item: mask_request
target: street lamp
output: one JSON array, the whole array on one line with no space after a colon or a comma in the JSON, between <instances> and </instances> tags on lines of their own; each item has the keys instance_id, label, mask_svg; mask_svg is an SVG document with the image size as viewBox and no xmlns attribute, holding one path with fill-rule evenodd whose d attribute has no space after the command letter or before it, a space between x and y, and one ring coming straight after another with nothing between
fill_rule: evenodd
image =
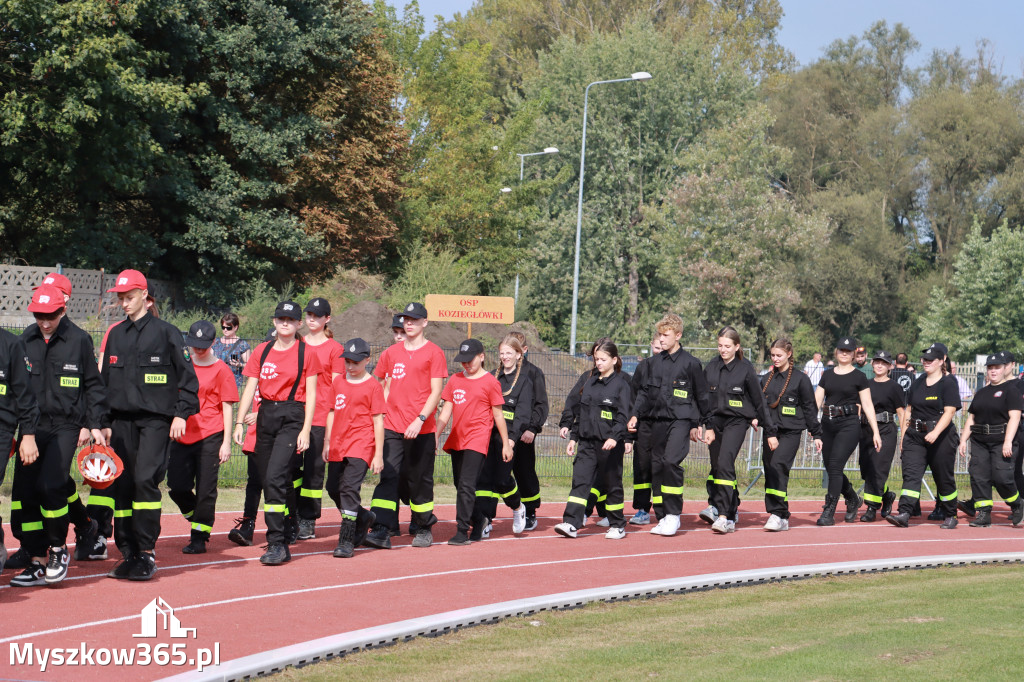
<instances>
[{"instance_id":1,"label":"street lamp","mask_svg":"<svg viewBox=\"0 0 1024 682\"><path fill-rule=\"evenodd\" d=\"M516 154L520 159L520 183L522 183L524 176L524 161L525 157L543 155L556 154L560 151L555 147L545 147L542 152ZM514 292L514 305L518 305L518 296L520 281L520 276L517 271ZM503 187L500 191L503 193L509 193L513 190L509 187ZM521 229L517 233L517 239L521 239Z\"/></svg>"},{"instance_id":2,"label":"street lamp","mask_svg":"<svg viewBox=\"0 0 1024 682\"><path fill-rule=\"evenodd\" d=\"M635 72L628 78L624 78L591 82L585 89L585 102L584 107L579 186L578 203L578 211L575 240L575 251L570 340L570 354L575 354L577 323L580 253L582 212L583 204L583 190L585 162L588 98L590 88L595 85L634 81L645 81L653 78L649 72Z\"/></svg>"}]
</instances>

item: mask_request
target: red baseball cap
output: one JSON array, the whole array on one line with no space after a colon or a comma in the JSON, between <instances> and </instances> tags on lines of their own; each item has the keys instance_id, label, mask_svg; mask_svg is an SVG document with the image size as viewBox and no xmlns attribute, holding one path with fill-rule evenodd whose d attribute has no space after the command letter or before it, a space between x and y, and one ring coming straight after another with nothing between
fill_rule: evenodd
<instances>
[{"instance_id":1,"label":"red baseball cap","mask_svg":"<svg viewBox=\"0 0 1024 682\"><path fill-rule=\"evenodd\" d=\"M47 314L55 312L60 309L65 307L63 292L55 286L47 284L43 284L35 289L31 302L28 306L28 311L32 313L40 313Z\"/></svg>"},{"instance_id":2,"label":"red baseball cap","mask_svg":"<svg viewBox=\"0 0 1024 682\"><path fill-rule=\"evenodd\" d=\"M148 285L145 276L139 271L130 269L121 272L118 276L116 280L115 286L107 290L107 292L116 292L118 293L131 291L135 289L148 290Z\"/></svg>"},{"instance_id":3,"label":"red baseball cap","mask_svg":"<svg viewBox=\"0 0 1024 682\"><path fill-rule=\"evenodd\" d=\"M68 296L72 295L72 285L70 280L65 276L59 273L54 272L47 275L39 286L46 285L51 285L56 287L64 294Z\"/></svg>"}]
</instances>

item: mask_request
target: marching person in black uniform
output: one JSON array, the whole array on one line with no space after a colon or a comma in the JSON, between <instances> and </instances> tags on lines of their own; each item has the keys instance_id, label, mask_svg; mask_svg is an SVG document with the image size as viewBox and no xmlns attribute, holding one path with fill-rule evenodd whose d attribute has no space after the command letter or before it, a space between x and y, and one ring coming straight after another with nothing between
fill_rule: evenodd
<instances>
[{"instance_id":1,"label":"marching person in black uniform","mask_svg":"<svg viewBox=\"0 0 1024 682\"><path fill-rule=\"evenodd\" d=\"M989 383L977 391L970 405L959 447L960 455L966 455L968 440L972 444L969 468L975 514L969 525L973 527L987 527L991 525L992 498L991 493L993 485L1010 507L1012 524L1017 528L1024 519L1024 502L1021 498L1014 479L1015 462L1020 455L1016 438L1024 403L1020 390L1007 381L1004 371L1005 365L1002 354L993 354L986 358L986 372Z\"/></svg>"},{"instance_id":2,"label":"marching person in black uniform","mask_svg":"<svg viewBox=\"0 0 1024 682\"><path fill-rule=\"evenodd\" d=\"M752 423L756 431L759 422L768 437L777 437L777 428L769 414L757 375L751 363L744 358L738 331L727 325L718 332L718 357L712 359L704 369L711 402L711 419L709 423L713 430L713 437L706 440L709 447L711 468L707 483L709 507L700 514L700 519L711 522L713 532L722 534L734 532L740 503L735 462L746 436L747 429Z\"/></svg>"},{"instance_id":3,"label":"marching person in black uniform","mask_svg":"<svg viewBox=\"0 0 1024 682\"><path fill-rule=\"evenodd\" d=\"M678 531L683 507L684 461L689 452L690 442L715 437L711 430L704 434L704 424L709 416L708 387L699 361L681 347L682 321L676 314L664 315L655 327L662 350L650 359L645 368L643 383L633 402L628 428L636 429L640 420L650 421L650 433L646 434L651 448L651 503L659 524L649 532L657 535L672 536Z\"/></svg>"},{"instance_id":4,"label":"marching person in black uniform","mask_svg":"<svg viewBox=\"0 0 1024 682\"><path fill-rule=\"evenodd\" d=\"M882 349L874 355L871 365L875 375L869 386L879 434L882 440L882 448L876 449L873 444L873 435L867 422L863 415L860 442L860 469L865 485L863 498L866 504L866 510L860 520L864 522L874 522L880 509L882 518L888 517L896 497L895 493L888 490L887 482L898 439L897 425L901 423L905 406L903 388L888 376L893 363L891 355Z\"/></svg>"},{"instance_id":5,"label":"marching person in black uniform","mask_svg":"<svg viewBox=\"0 0 1024 682\"><path fill-rule=\"evenodd\" d=\"M540 434L548 416L549 408L545 377L539 367L529 361L528 356L529 350L525 335L520 332L513 331L508 334L518 340L522 348L522 368L531 384L533 402L528 423L516 441L513 460L513 473L519 488L520 498L526 509L526 524L524 530L529 531L536 529L537 525L536 512L541 503L540 486L536 468L536 439Z\"/></svg>"},{"instance_id":6,"label":"marching person in black uniform","mask_svg":"<svg viewBox=\"0 0 1024 682\"><path fill-rule=\"evenodd\" d=\"M31 368L32 387L40 408L40 418L35 432L39 456L32 464L16 463L15 486L18 490L14 497L22 503L23 525L39 528L23 533L22 546L36 563L48 555L44 579L38 579L27 570L12 581L13 586L60 583L66 576L70 558L66 543L69 526L69 491L74 492L76 487L70 476L70 469L77 447L88 444L91 439L101 444L107 443L101 429L105 415L105 389L96 365L91 337L67 319L63 293L53 285L44 284L36 289L28 309L37 320L22 335ZM92 522L92 536L78 539L89 547L96 539L96 524Z\"/></svg>"},{"instance_id":7,"label":"marching person in black uniform","mask_svg":"<svg viewBox=\"0 0 1024 682\"><path fill-rule=\"evenodd\" d=\"M813 387L808 375L794 368L792 343L787 339L781 338L772 342L770 349L772 367L760 380L766 404L777 430L772 437L766 429L763 435L762 458L765 481L765 506L769 517L763 529L772 532L789 530L788 480L790 472L801 444L804 430L811 432L818 453L822 450L821 430Z\"/></svg>"},{"instance_id":8,"label":"marching person in black uniform","mask_svg":"<svg viewBox=\"0 0 1024 682\"><path fill-rule=\"evenodd\" d=\"M887 521L898 527L908 527L910 515L915 505L920 499L920 488L926 467L930 468L937 487L938 498L937 507L942 509L946 517L940 527L951 530L957 526L956 506L957 494L954 470L959 439L953 418L961 406L958 384L949 372L946 346L940 343L934 343L922 352L923 374L914 381L908 394L908 403L901 429L903 433L901 457L903 474L903 481L898 514L889 514Z\"/></svg>"},{"instance_id":9,"label":"marching person in black uniform","mask_svg":"<svg viewBox=\"0 0 1024 682\"><path fill-rule=\"evenodd\" d=\"M840 494L846 499L845 522L855 522L861 501L851 483L844 473L844 469L860 439L860 414L865 419L872 436L872 444L877 451L883 448L874 411L868 379L853 363L853 353L859 347L855 338L845 337L839 340L835 350L836 366L825 371L815 393L817 404L822 411L823 459L827 476L827 492L823 511L816 523L820 526L834 526L834 516Z\"/></svg>"},{"instance_id":10,"label":"marching person in black uniform","mask_svg":"<svg viewBox=\"0 0 1024 682\"><path fill-rule=\"evenodd\" d=\"M160 484L166 473L169 443L184 435L187 418L199 411L198 380L183 343L182 333L172 325L153 316L147 308L148 283L142 272L126 270L118 275L115 286L107 291L115 292L127 319L110 330L101 369L108 391L111 431L109 442L124 464L124 471L109 488L114 501L115 543L124 557L107 575L117 579L150 580L157 570L153 551L160 532L161 506Z\"/></svg>"},{"instance_id":11,"label":"marching person in black uniform","mask_svg":"<svg viewBox=\"0 0 1024 682\"><path fill-rule=\"evenodd\" d=\"M629 430L635 439L632 462L633 472L633 499L632 506L635 512L628 522L634 525L646 525L650 523L651 498L651 474L652 428L653 422L646 418L638 418L635 426ZM639 361L631 381L634 397L638 395L647 383L646 375L652 358L662 350L660 335L656 335L651 343L651 355Z\"/></svg>"},{"instance_id":12,"label":"marching person in black uniform","mask_svg":"<svg viewBox=\"0 0 1024 682\"><path fill-rule=\"evenodd\" d=\"M18 447L21 464L31 464L39 457L34 435L40 415L38 404L31 386L30 377L31 365L23 342L6 330L0 329L0 452L9 452L15 442L16 431L19 439ZM3 543L3 529L0 523L0 570L2 570L8 555ZM31 569L31 575L45 575L45 567L32 561L25 570ZM6 463L0 470L0 484L6 471Z\"/></svg>"},{"instance_id":13,"label":"marching person in black uniform","mask_svg":"<svg viewBox=\"0 0 1024 682\"><path fill-rule=\"evenodd\" d=\"M554 531L566 537L575 538L583 523L588 493L596 480L607 497L605 507L610 527L605 536L609 539L625 539L625 524L622 479L623 457L627 435L626 425L632 399L630 385L621 372L621 362L616 344L604 337L595 343L591 353L596 368L583 374L572 392L579 391L579 399L573 403L575 419L571 428L562 430L562 438L569 437L567 452L573 459L572 487L563 515L563 521L555 526Z\"/></svg>"}]
</instances>

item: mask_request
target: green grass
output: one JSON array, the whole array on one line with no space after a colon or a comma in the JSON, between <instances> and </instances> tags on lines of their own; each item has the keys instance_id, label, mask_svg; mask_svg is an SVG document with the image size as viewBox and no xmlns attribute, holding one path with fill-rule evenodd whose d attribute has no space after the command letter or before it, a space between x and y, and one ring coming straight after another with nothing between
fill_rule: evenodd
<instances>
[{"instance_id":1,"label":"green grass","mask_svg":"<svg viewBox=\"0 0 1024 682\"><path fill-rule=\"evenodd\" d=\"M1020 566L983 566L826 578L705 592L615 604L594 604L574 611L552 612L461 631L439 638L414 641L280 674L282 680L401 680L549 680L590 679L635 681L642 678L736 680L985 679L1010 679L1019 669L1019 619L1024 590L1024 569Z\"/></svg>"}]
</instances>

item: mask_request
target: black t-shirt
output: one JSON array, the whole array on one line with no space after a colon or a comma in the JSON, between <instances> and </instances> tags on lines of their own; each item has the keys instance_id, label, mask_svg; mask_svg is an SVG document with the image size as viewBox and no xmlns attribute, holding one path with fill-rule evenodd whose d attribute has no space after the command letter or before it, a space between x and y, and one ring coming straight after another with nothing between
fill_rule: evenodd
<instances>
[{"instance_id":1,"label":"black t-shirt","mask_svg":"<svg viewBox=\"0 0 1024 682\"><path fill-rule=\"evenodd\" d=\"M880 412L887 412L895 416L897 409L905 407L904 397L904 393L901 387L893 380L882 382L872 380L869 382L872 401L876 414Z\"/></svg>"},{"instance_id":2,"label":"black t-shirt","mask_svg":"<svg viewBox=\"0 0 1024 682\"><path fill-rule=\"evenodd\" d=\"M969 413L974 415L974 423L988 425L1006 424L1009 420L1009 410L1024 410L1024 400L1019 389L1010 382L1004 382L998 385L985 386L977 391L968 409Z\"/></svg>"},{"instance_id":3,"label":"black t-shirt","mask_svg":"<svg viewBox=\"0 0 1024 682\"><path fill-rule=\"evenodd\" d=\"M931 387L927 385L927 375L922 374L912 385L908 394L908 405L912 410L912 419L924 421L938 421L941 417L945 407L952 406L959 410L962 406L960 398L958 385L953 375L945 375Z\"/></svg>"},{"instance_id":4,"label":"black t-shirt","mask_svg":"<svg viewBox=\"0 0 1024 682\"><path fill-rule=\"evenodd\" d=\"M915 378L915 374L907 368L894 367L890 372L890 379L898 385L904 394L904 402L907 393Z\"/></svg>"},{"instance_id":5,"label":"black t-shirt","mask_svg":"<svg viewBox=\"0 0 1024 682\"><path fill-rule=\"evenodd\" d=\"M831 367L824 372L818 385L825 391L824 405L842 406L859 404L859 391L869 388L869 381L865 374L856 368L852 371L843 375L838 374Z\"/></svg>"}]
</instances>

